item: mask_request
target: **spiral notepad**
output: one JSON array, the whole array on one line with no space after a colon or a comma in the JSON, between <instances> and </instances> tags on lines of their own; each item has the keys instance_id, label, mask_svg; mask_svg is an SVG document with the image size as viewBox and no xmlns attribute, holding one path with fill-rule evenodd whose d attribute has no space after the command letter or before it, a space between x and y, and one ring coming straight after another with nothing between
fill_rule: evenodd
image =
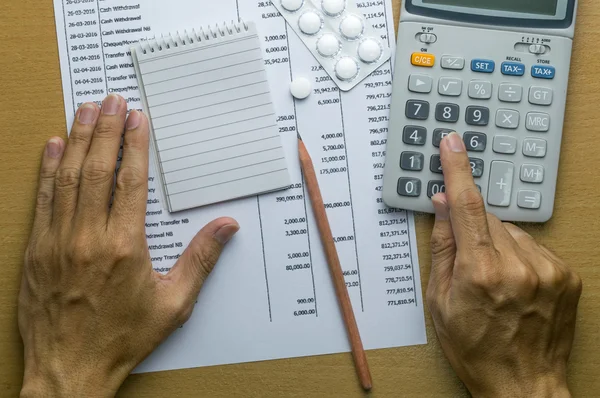
<instances>
[{"instance_id":1,"label":"spiral notepad","mask_svg":"<svg viewBox=\"0 0 600 398\"><path fill-rule=\"evenodd\" d=\"M151 143L163 197L169 211L173 212L282 189L290 185L290 178L275 115L257 31L253 23L238 22L209 29L173 34L159 39L143 40L131 49L138 77L144 109L151 121L152 138Z\"/></svg>"}]
</instances>

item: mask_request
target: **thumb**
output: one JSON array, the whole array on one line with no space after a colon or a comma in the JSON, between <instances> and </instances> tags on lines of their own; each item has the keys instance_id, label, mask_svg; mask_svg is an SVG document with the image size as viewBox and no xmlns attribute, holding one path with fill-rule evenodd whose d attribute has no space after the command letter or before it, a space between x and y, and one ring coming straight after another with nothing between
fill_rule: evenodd
<instances>
[{"instance_id":1,"label":"thumb","mask_svg":"<svg viewBox=\"0 0 600 398\"><path fill-rule=\"evenodd\" d=\"M437 194L431 199L435 210L435 223L431 237L432 267L429 288L438 293L442 293L448 289L453 272L454 263L456 255L456 246L451 223L447 198L445 194Z\"/></svg>"},{"instance_id":2,"label":"thumb","mask_svg":"<svg viewBox=\"0 0 600 398\"><path fill-rule=\"evenodd\" d=\"M174 282L174 287L179 294L184 294L186 298L193 301L197 297L204 282L216 264L226 243L237 233L240 228L238 222L231 218L220 218L206 225L192 240L187 248L167 276Z\"/></svg>"}]
</instances>

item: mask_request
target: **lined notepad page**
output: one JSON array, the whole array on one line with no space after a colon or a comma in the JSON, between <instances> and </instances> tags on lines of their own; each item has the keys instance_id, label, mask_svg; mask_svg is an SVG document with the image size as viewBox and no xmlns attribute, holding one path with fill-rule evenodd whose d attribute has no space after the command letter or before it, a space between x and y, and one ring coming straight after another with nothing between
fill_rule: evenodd
<instances>
[{"instance_id":1,"label":"lined notepad page","mask_svg":"<svg viewBox=\"0 0 600 398\"><path fill-rule=\"evenodd\" d=\"M248 23L214 34L197 34L193 43L180 41L176 48L173 41L154 44L156 51L150 51L152 44L141 44L133 49L146 113L150 115L156 161L164 189L163 196L172 212L286 188L291 183L272 102L258 36L254 24Z\"/></svg>"}]
</instances>

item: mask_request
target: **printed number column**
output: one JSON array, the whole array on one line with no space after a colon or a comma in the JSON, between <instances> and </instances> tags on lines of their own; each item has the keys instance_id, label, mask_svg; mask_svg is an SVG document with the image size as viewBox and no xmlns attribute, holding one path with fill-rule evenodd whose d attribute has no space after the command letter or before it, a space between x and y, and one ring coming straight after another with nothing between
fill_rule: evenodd
<instances>
[{"instance_id":1,"label":"printed number column","mask_svg":"<svg viewBox=\"0 0 600 398\"><path fill-rule=\"evenodd\" d=\"M106 79L104 65L98 1L90 2L75 2L68 0L63 0L63 7L68 53L70 68L72 89L74 94L74 101L73 105L75 110L84 102L93 101L100 104L107 92Z\"/></svg>"}]
</instances>

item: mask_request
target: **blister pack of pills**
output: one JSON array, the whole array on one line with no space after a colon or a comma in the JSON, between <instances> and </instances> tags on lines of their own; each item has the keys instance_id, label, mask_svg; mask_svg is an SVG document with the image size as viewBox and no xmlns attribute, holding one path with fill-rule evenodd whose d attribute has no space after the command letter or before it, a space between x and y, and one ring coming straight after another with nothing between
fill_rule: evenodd
<instances>
[{"instance_id":1,"label":"blister pack of pills","mask_svg":"<svg viewBox=\"0 0 600 398\"><path fill-rule=\"evenodd\" d=\"M332 79L342 91L349 91L376 70L385 62L390 59L391 51L387 43L383 42L359 10L353 0L272 0L272 2Z\"/></svg>"}]
</instances>

